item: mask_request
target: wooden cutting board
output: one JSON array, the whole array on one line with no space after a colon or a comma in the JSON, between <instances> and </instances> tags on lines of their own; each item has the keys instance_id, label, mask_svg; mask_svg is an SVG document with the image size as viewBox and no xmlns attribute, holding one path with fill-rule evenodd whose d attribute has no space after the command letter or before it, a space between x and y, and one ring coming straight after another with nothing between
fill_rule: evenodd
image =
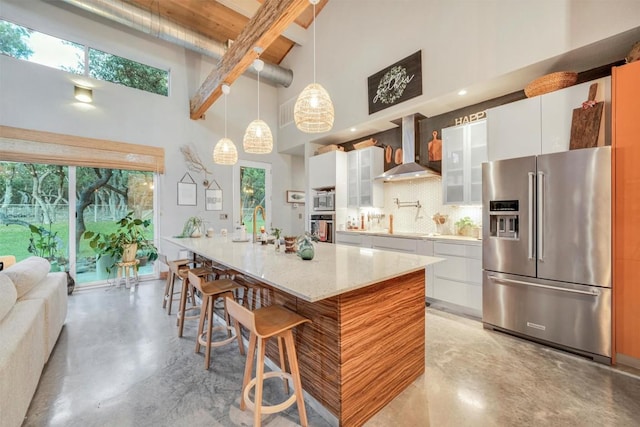
<instances>
[{"instance_id":1,"label":"wooden cutting board","mask_svg":"<svg viewBox=\"0 0 640 427\"><path fill-rule=\"evenodd\" d=\"M598 84L594 83L590 87L587 101L579 108L573 110L570 140L570 150L584 148L589 148L597 146L599 131L600 128L604 102L595 102L595 98Z\"/></svg>"}]
</instances>

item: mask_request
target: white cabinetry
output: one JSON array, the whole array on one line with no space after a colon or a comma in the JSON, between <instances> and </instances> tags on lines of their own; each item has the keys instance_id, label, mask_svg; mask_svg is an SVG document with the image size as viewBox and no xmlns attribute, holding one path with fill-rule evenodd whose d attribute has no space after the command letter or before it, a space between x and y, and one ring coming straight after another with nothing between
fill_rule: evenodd
<instances>
[{"instance_id":1,"label":"white cabinetry","mask_svg":"<svg viewBox=\"0 0 640 427\"><path fill-rule=\"evenodd\" d=\"M482 316L482 246L475 244L454 243L434 241L433 256L446 259L433 265L433 292L430 297L458 306L465 312L478 316Z\"/></svg>"},{"instance_id":2,"label":"white cabinetry","mask_svg":"<svg viewBox=\"0 0 640 427\"><path fill-rule=\"evenodd\" d=\"M606 77L539 96L503 105L487 110L488 161L490 161L536 155L569 150L571 128L573 109L578 108L587 100L590 85L598 82L598 93L595 100L605 100L604 116L601 123L601 134L607 145L610 139L608 130L610 111L610 91L611 81L610 77Z\"/></svg>"},{"instance_id":3,"label":"white cabinetry","mask_svg":"<svg viewBox=\"0 0 640 427\"><path fill-rule=\"evenodd\" d=\"M373 179L384 172L384 150L379 147L369 147L364 149L351 151L347 153L347 188L348 194L347 198L349 207L376 207L380 208L384 207L383 182Z\"/></svg>"},{"instance_id":4,"label":"white cabinetry","mask_svg":"<svg viewBox=\"0 0 640 427\"><path fill-rule=\"evenodd\" d=\"M368 248L372 248L372 236L364 234L348 233L338 231L336 234L336 243L339 244Z\"/></svg>"},{"instance_id":5,"label":"white cabinetry","mask_svg":"<svg viewBox=\"0 0 640 427\"><path fill-rule=\"evenodd\" d=\"M344 171L346 167L347 154L341 151L334 151L314 156L309 158L309 187L312 189L318 189L335 188L341 176L344 176Z\"/></svg>"},{"instance_id":6,"label":"white cabinetry","mask_svg":"<svg viewBox=\"0 0 640 427\"><path fill-rule=\"evenodd\" d=\"M394 237L378 236L372 236L372 248L377 249L388 250L415 254L417 251L417 246L418 240L412 239Z\"/></svg>"},{"instance_id":7,"label":"white cabinetry","mask_svg":"<svg viewBox=\"0 0 640 427\"><path fill-rule=\"evenodd\" d=\"M425 276L425 280L426 296L433 299L434 293L434 269L435 265L426 265ZM431 240L419 240L417 243L417 249L416 253L419 255L430 256L434 256L434 242Z\"/></svg>"},{"instance_id":8,"label":"white cabinetry","mask_svg":"<svg viewBox=\"0 0 640 427\"><path fill-rule=\"evenodd\" d=\"M466 124L442 129L444 161L442 167L443 203L459 205L482 203L482 163L487 161L487 142L486 119Z\"/></svg>"}]
</instances>

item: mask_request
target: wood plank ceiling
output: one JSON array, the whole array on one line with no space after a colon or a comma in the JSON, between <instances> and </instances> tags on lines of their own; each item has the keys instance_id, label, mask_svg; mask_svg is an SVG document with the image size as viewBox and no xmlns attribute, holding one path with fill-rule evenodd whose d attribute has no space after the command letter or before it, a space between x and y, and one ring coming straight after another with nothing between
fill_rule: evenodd
<instances>
[{"instance_id":1,"label":"wood plank ceiling","mask_svg":"<svg viewBox=\"0 0 640 427\"><path fill-rule=\"evenodd\" d=\"M250 10L253 5L255 13L249 17L213 0L123 0L126 2L187 28L222 43L233 41L215 69L214 68L190 101L190 117L195 120L203 117L208 108L221 96L223 84L231 85L252 63L257 56L254 47L262 50L261 59L272 63L279 64L295 43L282 35L289 25L295 22L306 29L313 20L313 6L306 0L259 0L260 6L255 10L255 0L226 0L227 4L245 3L243 10ZM316 7L316 15L322 8L328 0L321 0Z\"/></svg>"},{"instance_id":2,"label":"wood plank ceiling","mask_svg":"<svg viewBox=\"0 0 640 427\"><path fill-rule=\"evenodd\" d=\"M229 40L235 40L249 22L251 16L246 16L217 1L211 0L124 0L124 2L134 5L151 13L172 21L224 44ZM284 36L278 36L263 53L261 57L264 61L279 64L296 43ZM306 29L313 20L313 7L309 4L303 12L296 18L295 23ZM321 0L316 7L316 15L320 12L328 0ZM264 1L249 0L258 4Z\"/></svg>"}]
</instances>

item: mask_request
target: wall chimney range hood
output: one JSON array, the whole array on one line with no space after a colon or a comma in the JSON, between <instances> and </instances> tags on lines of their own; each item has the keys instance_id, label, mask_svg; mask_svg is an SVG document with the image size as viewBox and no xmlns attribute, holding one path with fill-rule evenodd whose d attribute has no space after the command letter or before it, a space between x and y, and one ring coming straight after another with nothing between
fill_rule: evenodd
<instances>
[{"instance_id":1,"label":"wall chimney range hood","mask_svg":"<svg viewBox=\"0 0 640 427\"><path fill-rule=\"evenodd\" d=\"M387 181L394 181L414 179L433 178L440 177L440 172L426 167L416 162L416 156L419 152L420 145L418 119L425 117L417 113L402 118L401 124L402 132L402 153L403 163L391 169L376 177L375 179L381 179Z\"/></svg>"}]
</instances>

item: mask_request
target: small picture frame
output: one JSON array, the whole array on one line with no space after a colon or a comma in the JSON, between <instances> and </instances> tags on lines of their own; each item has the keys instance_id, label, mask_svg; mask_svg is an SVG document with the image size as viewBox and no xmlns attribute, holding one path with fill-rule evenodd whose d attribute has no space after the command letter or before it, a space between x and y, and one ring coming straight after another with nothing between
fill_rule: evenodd
<instances>
[{"instance_id":1,"label":"small picture frame","mask_svg":"<svg viewBox=\"0 0 640 427\"><path fill-rule=\"evenodd\" d=\"M305 198L306 196L304 191L287 190L286 195L286 203L301 204L305 204Z\"/></svg>"},{"instance_id":2,"label":"small picture frame","mask_svg":"<svg viewBox=\"0 0 640 427\"><path fill-rule=\"evenodd\" d=\"M222 200L223 193L221 189L205 189L205 210L210 211L221 211L223 208Z\"/></svg>"},{"instance_id":3,"label":"small picture frame","mask_svg":"<svg viewBox=\"0 0 640 427\"><path fill-rule=\"evenodd\" d=\"M195 182L188 172L180 179L177 185L177 204L184 206L197 206L197 186Z\"/></svg>"}]
</instances>

